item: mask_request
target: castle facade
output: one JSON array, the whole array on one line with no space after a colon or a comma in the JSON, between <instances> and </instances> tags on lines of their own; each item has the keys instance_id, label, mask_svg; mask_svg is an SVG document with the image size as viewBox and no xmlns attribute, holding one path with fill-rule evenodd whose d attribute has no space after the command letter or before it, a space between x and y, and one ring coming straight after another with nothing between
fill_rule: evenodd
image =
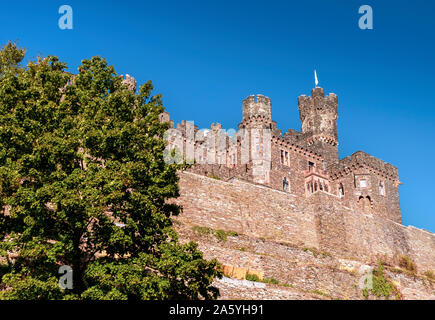
<instances>
[{"instance_id":1,"label":"castle facade","mask_svg":"<svg viewBox=\"0 0 435 320\"><path fill-rule=\"evenodd\" d=\"M338 98L333 92L326 96L323 88L315 87L309 96L302 95L297 98L301 124L301 131L290 129L283 134L272 119L270 98L260 95L247 97L242 104L243 116L237 130L224 130L219 123L211 125L210 129L199 130L193 123L185 121L175 127L167 112L161 114L161 122L171 121L171 127L166 138L168 142L166 156L169 162L183 159L193 165L188 171L226 181L237 179L264 186L290 194L301 202L319 192L330 194L336 203L351 210L401 223L401 215L398 188L400 184L397 168L362 151L358 151L347 157L339 159L337 126L338 112Z\"/></svg>"},{"instance_id":2,"label":"castle facade","mask_svg":"<svg viewBox=\"0 0 435 320\"><path fill-rule=\"evenodd\" d=\"M242 103L243 117L237 129L226 130L218 123L206 129L200 129L191 122L183 121L175 126L166 111L160 115L161 122L171 122L166 135L167 145L164 156L167 163L184 161L191 164L190 168L179 172L180 196L170 201L183 207L182 213L174 218L175 228L183 241L196 241L207 259L216 258L222 265L227 278L217 282L224 299L311 299L304 294L321 289L329 297L344 299L364 299L361 282L380 263L388 269L386 276L401 294L395 298L412 299L433 299L433 280L427 277L435 271L435 235L425 230L402 224L398 188L400 184L397 168L362 151L358 151L347 157L339 159L337 130L338 108L337 96L331 93L325 97L323 88L315 87L309 96L302 95L297 99L302 131L291 130L282 133L272 119L270 98L260 95L247 97ZM238 284L237 279L245 279L248 274L255 274L260 279L274 279L279 283L291 285L292 290L268 285L262 289L243 288L243 281ZM414 267L411 272L403 261L410 261Z\"/></svg>"}]
</instances>

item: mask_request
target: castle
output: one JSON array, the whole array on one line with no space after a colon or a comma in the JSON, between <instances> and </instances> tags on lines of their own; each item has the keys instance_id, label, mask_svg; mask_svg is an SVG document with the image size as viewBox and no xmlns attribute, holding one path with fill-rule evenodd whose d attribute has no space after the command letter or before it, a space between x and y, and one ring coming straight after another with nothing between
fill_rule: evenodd
<instances>
[{"instance_id":1,"label":"castle","mask_svg":"<svg viewBox=\"0 0 435 320\"><path fill-rule=\"evenodd\" d=\"M222 129L221 124L212 125L210 130L199 131L192 123L184 121L170 132L168 150L178 148L185 158L195 159L192 171L206 176L211 175L225 181L237 178L259 184L294 195L302 200L319 191L323 191L337 196L335 201L339 204L350 208L401 223L401 217L398 190L400 184L397 168L364 152L360 151L340 160L338 154L338 138L337 131L338 103L337 96L331 93L325 97L323 88L315 87L310 96L301 95L298 99L302 132L290 129L282 135L271 115L271 99L262 95L250 96L243 101L243 117L232 137ZM161 121L169 121L169 113L164 113L161 117Z\"/></svg>"},{"instance_id":2,"label":"castle","mask_svg":"<svg viewBox=\"0 0 435 320\"><path fill-rule=\"evenodd\" d=\"M174 218L175 228L183 241L196 241L207 259L216 258L223 266L226 278L216 281L223 299L365 299L361 287L364 271L373 269L381 261L385 268L385 276L394 288L393 297L402 299L435 299L433 274L435 270L435 235L425 230L402 225L398 188L400 184L397 168L361 151L339 160L337 127L338 111L338 97L332 93L326 96L323 88L315 87L309 96L302 95L297 99L302 131L289 130L283 134L272 119L270 99L262 95L250 96L243 101L243 117L236 130L224 130L220 123L212 124L210 128L200 130L191 122L183 121L175 126L166 111L160 115L160 121L171 123L165 137L167 144L164 157L167 163L184 161L193 165L189 169L179 172L180 196L172 201L182 206L183 212ZM253 274L267 283L246 283L247 276Z\"/></svg>"}]
</instances>

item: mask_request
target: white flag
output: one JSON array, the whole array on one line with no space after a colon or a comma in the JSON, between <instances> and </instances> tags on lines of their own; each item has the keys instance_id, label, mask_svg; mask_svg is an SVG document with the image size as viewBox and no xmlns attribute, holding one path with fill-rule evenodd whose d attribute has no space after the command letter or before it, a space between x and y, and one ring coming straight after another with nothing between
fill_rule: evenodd
<instances>
[{"instance_id":1,"label":"white flag","mask_svg":"<svg viewBox=\"0 0 435 320\"><path fill-rule=\"evenodd\" d=\"M315 85L317 88L318 84L318 80L316 70L314 70L315 81Z\"/></svg>"}]
</instances>

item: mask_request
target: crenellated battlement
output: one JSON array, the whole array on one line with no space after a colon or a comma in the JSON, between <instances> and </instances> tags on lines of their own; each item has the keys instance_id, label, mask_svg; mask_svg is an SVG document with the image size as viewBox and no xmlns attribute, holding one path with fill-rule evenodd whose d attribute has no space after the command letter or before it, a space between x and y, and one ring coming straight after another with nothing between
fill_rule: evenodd
<instances>
[{"instance_id":1,"label":"crenellated battlement","mask_svg":"<svg viewBox=\"0 0 435 320\"><path fill-rule=\"evenodd\" d=\"M198 130L198 129L197 125L194 125L194 123L190 121L182 120L182 122L177 124L176 127L177 130L181 133L183 137L188 137L188 138L193 140L195 135Z\"/></svg>"},{"instance_id":2,"label":"crenellated battlement","mask_svg":"<svg viewBox=\"0 0 435 320\"><path fill-rule=\"evenodd\" d=\"M271 118L271 98L259 94L256 96L252 95L248 97L242 102L243 108L243 119L247 119L251 117L260 115L265 117L270 120Z\"/></svg>"},{"instance_id":3,"label":"crenellated battlement","mask_svg":"<svg viewBox=\"0 0 435 320\"><path fill-rule=\"evenodd\" d=\"M338 110L338 99L336 94L331 93L325 97L323 88L317 87L312 90L312 96L302 95L298 97L298 106L300 113L300 118L302 123L309 115L315 113L327 112L336 114Z\"/></svg>"},{"instance_id":4,"label":"crenellated battlement","mask_svg":"<svg viewBox=\"0 0 435 320\"><path fill-rule=\"evenodd\" d=\"M334 180L353 170L364 166L374 173L378 175L392 180L400 184L399 180L398 171L397 167L390 164L372 156L362 151L358 151L345 158L341 159L338 163L333 165L328 168L332 180Z\"/></svg>"},{"instance_id":5,"label":"crenellated battlement","mask_svg":"<svg viewBox=\"0 0 435 320\"><path fill-rule=\"evenodd\" d=\"M212 123L210 127L211 130L215 132L220 131L222 130L222 126L221 124L217 122L216 124Z\"/></svg>"}]
</instances>

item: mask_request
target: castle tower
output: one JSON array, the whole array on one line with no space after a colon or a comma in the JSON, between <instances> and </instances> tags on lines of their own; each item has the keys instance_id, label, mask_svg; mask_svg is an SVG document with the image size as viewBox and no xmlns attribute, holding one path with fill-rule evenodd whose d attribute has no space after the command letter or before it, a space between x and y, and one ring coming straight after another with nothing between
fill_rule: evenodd
<instances>
[{"instance_id":1,"label":"castle tower","mask_svg":"<svg viewBox=\"0 0 435 320\"><path fill-rule=\"evenodd\" d=\"M337 111L338 107L337 96L332 93L325 97L323 88L319 87L315 87L312 91L312 96L308 97L304 95L298 96L298 106L300 114L300 118L302 127L302 134L308 148L322 155L327 165L338 162L339 158L338 153L337 121L338 115Z\"/></svg>"},{"instance_id":2,"label":"castle tower","mask_svg":"<svg viewBox=\"0 0 435 320\"><path fill-rule=\"evenodd\" d=\"M272 130L276 130L276 123L271 120L271 99L259 94L256 97L252 95L243 100L243 118L239 126L238 138L240 142L240 149L238 152L240 155L240 163L247 163L254 182L268 184L270 179L269 176L271 165L271 138Z\"/></svg>"}]
</instances>

